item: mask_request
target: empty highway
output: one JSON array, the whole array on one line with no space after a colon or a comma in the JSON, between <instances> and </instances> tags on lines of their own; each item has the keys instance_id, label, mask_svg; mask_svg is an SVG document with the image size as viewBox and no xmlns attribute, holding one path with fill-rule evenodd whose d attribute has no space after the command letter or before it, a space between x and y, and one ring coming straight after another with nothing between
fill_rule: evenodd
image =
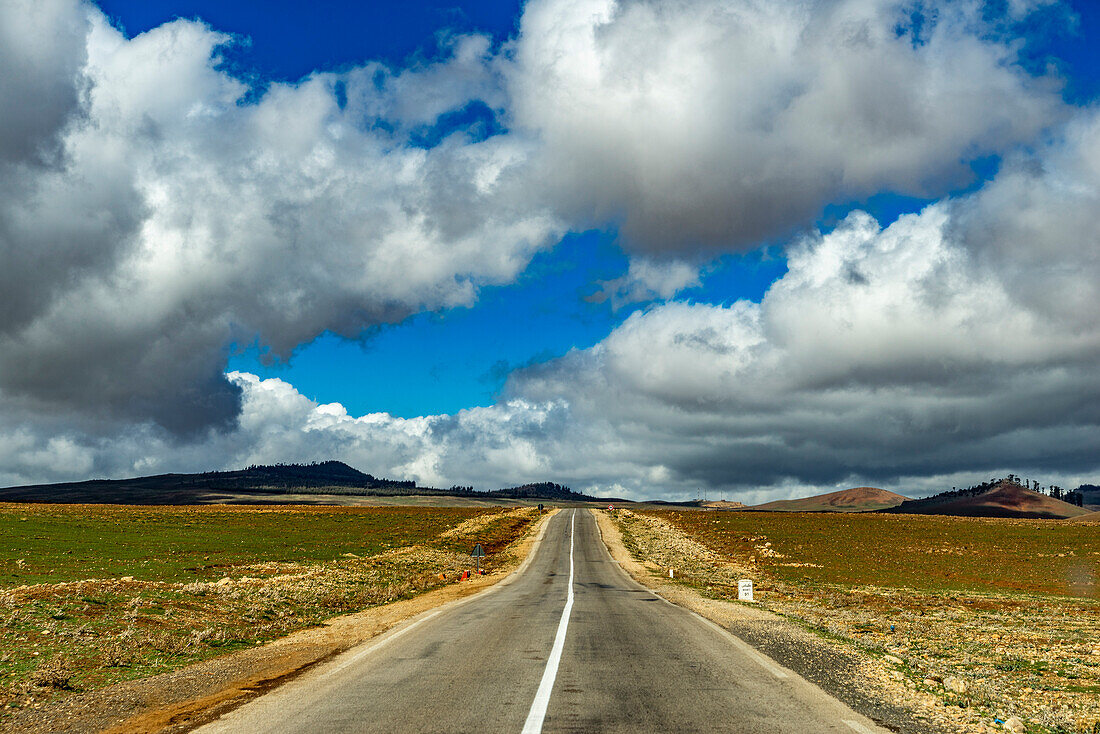
<instances>
[{"instance_id":1,"label":"empty highway","mask_svg":"<svg viewBox=\"0 0 1100 734\"><path fill-rule=\"evenodd\" d=\"M629 578L611 559L589 510L564 510L549 520L543 539L524 569L486 592L423 614L201 728L201 732L654 732L881 732L885 730L711 623L656 596Z\"/></svg>"}]
</instances>

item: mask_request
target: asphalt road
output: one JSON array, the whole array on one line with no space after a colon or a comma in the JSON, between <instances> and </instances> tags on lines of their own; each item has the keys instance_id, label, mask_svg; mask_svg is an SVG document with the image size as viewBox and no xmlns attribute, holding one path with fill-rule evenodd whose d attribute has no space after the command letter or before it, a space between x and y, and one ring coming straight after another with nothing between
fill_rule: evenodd
<instances>
[{"instance_id":1,"label":"asphalt road","mask_svg":"<svg viewBox=\"0 0 1100 734\"><path fill-rule=\"evenodd\" d=\"M589 510L564 510L550 520L541 543L524 570L485 592L423 615L197 730L203 732L654 732L884 732L871 721L711 623L656 596L629 578L609 556Z\"/></svg>"}]
</instances>

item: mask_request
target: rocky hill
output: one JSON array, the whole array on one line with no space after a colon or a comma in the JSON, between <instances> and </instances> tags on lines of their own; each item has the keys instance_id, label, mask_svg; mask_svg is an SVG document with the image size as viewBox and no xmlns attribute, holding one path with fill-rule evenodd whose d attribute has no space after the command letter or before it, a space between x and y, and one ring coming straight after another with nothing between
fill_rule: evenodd
<instances>
[{"instance_id":1,"label":"rocky hill","mask_svg":"<svg viewBox=\"0 0 1100 734\"><path fill-rule=\"evenodd\" d=\"M887 509L882 512L983 517L996 517L1061 519L1075 517L1086 514L1088 510L1024 487L1010 480L1001 480L970 489L945 492L931 497L907 501L896 507Z\"/></svg>"},{"instance_id":2,"label":"rocky hill","mask_svg":"<svg viewBox=\"0 0 1100 734\"><path fill-rule=\"evenodd\" d=\"M810 512L857 512L878 510L899 505L910 498L890 491L872 487L858 487L799 499L774 501L746 508L755 511Z\"/></svg>"}]
</instances>

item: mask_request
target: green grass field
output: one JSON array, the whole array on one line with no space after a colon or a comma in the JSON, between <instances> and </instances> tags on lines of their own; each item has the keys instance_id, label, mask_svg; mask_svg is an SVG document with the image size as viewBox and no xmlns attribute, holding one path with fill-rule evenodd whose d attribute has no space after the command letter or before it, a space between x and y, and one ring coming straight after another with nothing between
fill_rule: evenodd
<instances>
[{"instance_id":1,"label":"green grass field","mask_svg":"<svg viewBox=\"0 0 1100 734\"><path fill-rule=\"evenodd\" d=\"M261 562L329 562L344 553L372 555L388 549L432 541L442 532L485 511L460 508L365 508L343 507L248 508L224 506L155 508L118 506L0 505L0 587L126 576L149 581L193 581L221 577L235 567Z\"/></svg>"},{"instance_id":2,"label":"green grass field","mask_svg":"<svg viewBox=\"0 0 1100 734\"><path fill-rule=\"evenodd\" d=\"M504 548L523 535L538 516L535 509L395 507L256 507L222 506L160 507L0 504L0 707L19 708L76 690L88 690L122 680L147 676L228 651L258 644L346 612L402 599L453 581L461 570L475 566L469 552L479 542L489 555L481 565L493 570L509 561Z\"/></svg>"},{"instance_id":3,"label":"green grass field","mask_svg":"<svg viewBox=\"0 0 1100 734\"><path fill-rule=\"evenodd\" d=\"M984 519L909 515L722 512L669 512L655 513L719 553L754 560L761 569L785 582L901 587L922 590L957 590L993 592L1027 592L1100 598L1097 569L1100 565L1100 526L1041 520Z\"/></svg>"}]
</instances>

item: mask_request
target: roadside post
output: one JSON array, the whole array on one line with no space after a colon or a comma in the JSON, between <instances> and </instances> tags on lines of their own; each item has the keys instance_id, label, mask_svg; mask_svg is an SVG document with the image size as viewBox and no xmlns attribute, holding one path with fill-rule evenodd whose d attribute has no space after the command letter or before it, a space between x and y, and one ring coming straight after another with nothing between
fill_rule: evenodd
<instances>
[{"instance_id":1,"label":"roadside post","mask_svg":"<svg viewBox=\"0 0 1100 734\"><path fill-rule=\"evenodd\" d=\"M543 513L544 507L542 503L539 503L538 506L538 510L540 515Z\"/></svg>"},{"instance_id":2,"label":"roadside post","mask_svg":"<svg viewBox=\"0 0 1100 734\"><path fill-rule=\"evenodd\" d=\"M471 555L476 559L477 567L477 572L480 576L480 559L486 555L480 543L476 543Z\"/></svg>"},{"instance_id":3,"label":"roadside post","mask_svg":"<svg viewBox=\"0 0 1100 734\"><path fill-rule=\"evenodd\" d=\"M751 579L741 579L738 583L738 600L752 602L754 601L753 594L753 583Z\"/></svg>"}]
</instances>

